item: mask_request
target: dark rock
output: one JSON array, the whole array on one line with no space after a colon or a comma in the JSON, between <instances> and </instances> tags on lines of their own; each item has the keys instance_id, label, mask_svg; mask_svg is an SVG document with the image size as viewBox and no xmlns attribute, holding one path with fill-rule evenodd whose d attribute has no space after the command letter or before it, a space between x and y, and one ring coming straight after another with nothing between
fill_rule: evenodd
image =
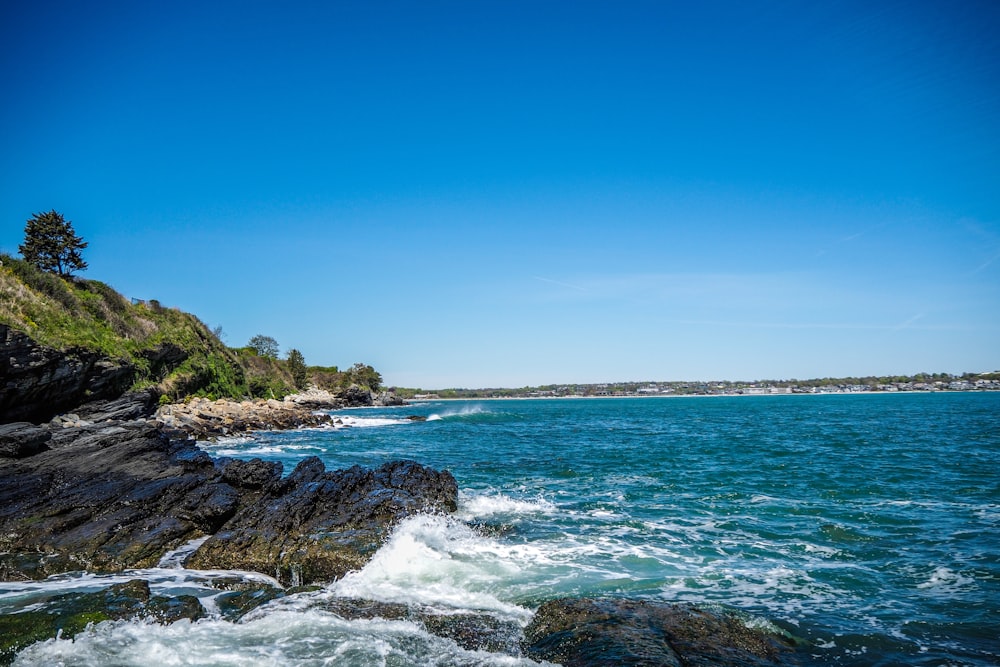
<instances>
[{"instance_id":1,"label":"dark rock","mask_svg":"<svg viewBox=\"0 0 1000 667\"><path fill-rule=\"evenodd\" d=\"M279 462L266 462L259 459L253 459L248 461L240 460L229 460L222 472L222 477L225 482L237 487L249 489L259 489L276 482L280 479L284 466Z\"/></svg>"},{"instance_id":2,"label":"dark rock","mask_svg":"<svg viewBox=\"0 0 1000 667\"><path fill-rule=\"evenodd\" d=\"M451 615L426 614L418 617L429 633L452 640L464 649L471 651L485 651L493 653L503 653L517 657L521 653L520 642L522 638L522 629L516 622L502 620L487 614L455 614Z\"/></svg>"},{"instance_id":3,"label":"dark rock","mask_svg":"<svg viewBox=\"0 0 1000 667\"><path fill-rule=\"evenodd\" d=\"M164 553L205 534L215 534L187 561L190 567L247 569L277 575L284 583L328 582L366 564L399 519L420 511L454 511L458 487L450 473L431 470L413 462L393 462L373 471L358 467L329 473L318 458L306 459L284 480L280 463L226 459L214 461L191 441L169 441L147 420L105 422L52 429L27 425L9 426L2 431L21 443L17 435L51 433L46 449L22 459L0 458L0 565L0 579L40 578L71 569L104 572L155 565Z\"/></svg>"},{"instance_id":4,"label":"dark rock","mask_svg":"<svg viewBox=\"0 0 1000 667\"><path fill-rule=\"evenodd\" d=\"M215 598L216 603L223 618L234 623L251 611L264 604L283 595L280 590L270 587L260 587L248 590L229 591L220 595Z\"/></svg>"},{"instance_id":5,"label":"dark rock","mask_svg":"<svg viewBox=\"0 0 1000 667\"><path fill-rule=\"evenodd\" d=\"M339 395L339 397L347 407L361 407L373 405L373 397L371 391L353 383L351 386L343 390Z\"/></svg>"},{"instance_id":6,"label":"dark rock","mask_svg":"<svg viewBox=\"0 0 1000 667\"><path fill-rule=\"evenodd\" d=\"M487 614L443 614L414 606L352 598L331 598L320 604L321 608L348 620L381 618L388 620L407 620L419 623L431 634L451 640L468 651L485 651L516 656L520 654L521 627L515 621L504 621Z\"/></svg>"},{"instance_id":7,"label":"dark rock","mask_svg":"<svg viewBox=\"0 0 1000 667\"><path fill-rule=\"evenodd\" d=\"M373 397L372 404L378 406L387 407L402 406L408 404L402 398L398 397L395 393L386 391L379 393Z\"/></svg>"},{"instance_id":8,"label":"dark rock","mask_svg":"<svg viewBox=\"0 0 1000 667\"><path fill-rule=\"evenodd\" d=\"M407 420L416 422L420 422L427 421L427 417L419 415L411 415L406 417Z\"/></svg>"},{"instance_id":9,"label":"dark rock","mask_svg":"<svg viewBox=\"0 0 1000 667\"><path fill-rule=\"evenodd\" d=\"M119 397L132 382L135 370L132 366L109 360L89 351L74 349L63 352L37 343L25 334L0 323L0 378L4 379L0 391L0 423L19 421L46 422L56 415L76 407L86 400Z\"/></svg>"},{"instance_id":10,"label":"dark rock","mask_svg":"<svg viewBox=\"0 0 1000 667\"><path fill-rule=\"evenodd\" d=\"M525 631L525 654L534 659L557 662L567 667L588 667L602 665L672 665L687 667L769 667L791 664L788 660L791 643L783 635L750 628L735 613L708 611L693 605L617 599L562 599L543 603Z\"/></svg>"},{"instance_id":11,"label":"dark rock","mask_svg":"<svg viewBox=\"0 0 1000 667\"><path fill-rule=\"evenodd\" d=\"M256 502L241 505L236 514L186 561L189 568L245 569L273 574L283 583L295 585L331 581L363 566L381 545L395 524L403 517L423 511L455 511L458 486L450 473L436 471L411 461L391 462L373 471L356 466L347 470L324 472L318 459L308 459L300 464L284 483L263 494Z\"/></svg>"},{"instance_id":12,"label":"dark rock","mask_svg":"<svg viewBox=\"0 0 1000 667\"><path fill-rule=\"evenodd\" d=\"M31 456L47 449L47 443L52 437L50 432L46 429L27 422L17 422L9 424L0 424L0 457L7 458L22 458Z\"/></svg>"},{"instance_id":13,"label":"dark rock","mask_svg":"<svg viewBox=\"0 0 1000 667\"><path fill-rule=\"evenodd\" d=\"M78 420L85 420L91 422L120 421L131 421L151 417L155 409L157 394L151 390L129 393L115 399L92 401L80 406L75 410Z\"/></svg>"}]
</instances>

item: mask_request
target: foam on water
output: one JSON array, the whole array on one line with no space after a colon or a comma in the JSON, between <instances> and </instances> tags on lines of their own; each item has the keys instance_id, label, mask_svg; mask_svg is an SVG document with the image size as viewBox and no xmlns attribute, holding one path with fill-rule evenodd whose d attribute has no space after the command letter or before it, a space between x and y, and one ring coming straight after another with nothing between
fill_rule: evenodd
<instances>
[{"instance_id":1,"label":"foam on water","mask_svg":"<svg viewBox=\"0 0 1000 667\"><path fill-rule=\"evenodd\" d=\"M463 417L473 415L484 414L490 412L482 404L464 404L457 407L450 407L438 413L435 413L428 416L428 421L435 421L455 417Z\"/></svg>"},{"instance_id":2,"label":"foam on water","mask_svg":"<svg viewBox=\"0 0 1000 667\"><path fill-rule=\"evenodd\" d=\"M362 570L350 573L328 588L334 595L416 605L448 611L488 612L523 624L530 619L531 611L501 598L507 582L517 574L535 554L483 537L464 524L443 516L417 515L406 519L399 524L388 541Z\"/></svg>"},{"instance_id":3,"label":"foam on water","mask_svg":"<svg viewBox=\"0 0 1000 667\"><path fill-rule=\"evenodd\" d=\"M337 665L342 666L398 665L402 667L433 665L466 666L526 666L539 664L526 659L463 649L453 642L427 633L420 625L409 621L365 620L348 621L334 614L320 610L289 611L280 609L253 617L243 624L207 619L192 623L183 620L167 626L141 622L104 622L90 628L72 640L55 639L33 645L20 653L13 664L19 667L42 665L59 665L139 667L181 665L224 667L273 667L279 665L293 665L305 667Z\"/></svg>"},{"instance_id":4,"label":"foam on water","mask_svg":"<svg viewBox=\"0 0 1000 667\"><path fill-rule=\"evenodd\" d=\"M172 561L167 567L126 570L117 574L97 574L80 571L51 576L41 581L0 582L0 613L12 613L24 611L32 605L39 605L56 596L69 593L90 593L99 591L113 585L126 583L138 579L147 580L152 594L169 596L190 595L197 597L208 610L214 607L213 599L223 592L215 583L219 580L231 581L238 580L279 589L283 588L279 582L271 577L255 572L232 570L189 570L175 566Z\"/></svg>"},{"instance_id":5,"label":"foam on water","mask_svg":"<svg viewBox=\"0 0 1000 667\"><path fill-rule=\"evenodd\" d=\"M520 515L547 514L556 511L556 506L551 502L542 498L531 500L520 500L501 493L491 493L487 494L479 493L461 492L459 499L459 507L456 516L465 520L474 520L494 517L500 515L514 519Z\"/></svg>"}]
</instances>

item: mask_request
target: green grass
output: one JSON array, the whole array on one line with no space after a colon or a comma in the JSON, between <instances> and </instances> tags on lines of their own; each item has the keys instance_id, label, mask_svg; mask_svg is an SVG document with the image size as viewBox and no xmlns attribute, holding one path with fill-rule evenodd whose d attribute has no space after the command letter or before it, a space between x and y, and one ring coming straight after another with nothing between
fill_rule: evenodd
<instances>
[{"instance_id":1,"label":"green grass","mask_svg":"<svg viewBox=\"0 0 1000 667\"><path fill-rule=\"evenodd\" d=\"M130 366L134 369L134 388L155 387L172 401L194 396L243 398L252 394L246 373L235 351L228 349L196 316L171 308L165 308L155 301L132 303L109 286L96 280L68 279L43 272L24 261L0 254L0 322L24 333L40 344L63 351L86 350ZM156 363L157 351L165 346L180 348L185 358L181 363ZM273 384L280 389L281 381Z\"/></svg>"}]
</instances>

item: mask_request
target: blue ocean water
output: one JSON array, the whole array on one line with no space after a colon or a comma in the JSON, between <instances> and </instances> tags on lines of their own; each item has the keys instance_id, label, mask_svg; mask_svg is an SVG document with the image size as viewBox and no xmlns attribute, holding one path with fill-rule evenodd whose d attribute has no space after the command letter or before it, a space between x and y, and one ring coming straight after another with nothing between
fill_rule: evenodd
<instances>
[{"instance_id":1,"label":"blue ocean water","mask_svg":"<svg viewBox=\"0 0 1000 667\"><path fill-rule=\"evenodd\" d=\"M534 664L526 659L464 650L405 621L346 621L320 609L323 597L348 596L413 603L440 610L485 612L526 624L542 600L569 595L603 595L736 606L749 613L753 622L775 626L803 642L806 664L867 665L995 665L1000 663L1000 393L913 394L468 401L426 402L398 408L353 409L334 413L349 427L256 434L202 445L213 455L282 460L287 474L305 456L318 455L331 469L407 457L454 473L462 493L457 517L425 516L404 521L369 566L322 591L290 596L256 611L238 625L217 619L166 626L106 622L79 638L38 644L19 655L22 664L61 660L63 664L148 664L150 658L169 665L171 653L199 659L175 664L290 664L423 665ZM30 598L31 591L0 584L0 609ZM183 584L209 601L213 589L187 581ZM65 578L36 586L73 586ZM77 580L94 586L93 576L78 575ZM155 586L170 591L173 580Z\"/></svg>"}]
</instances>

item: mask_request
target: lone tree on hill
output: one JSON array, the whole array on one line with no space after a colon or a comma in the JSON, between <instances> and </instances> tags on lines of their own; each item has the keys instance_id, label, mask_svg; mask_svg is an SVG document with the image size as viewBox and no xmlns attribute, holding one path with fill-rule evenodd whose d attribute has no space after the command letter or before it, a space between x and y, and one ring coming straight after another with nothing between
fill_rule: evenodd
<instances>
[{"instance_id":1,"label":"lone tree on hill","mask_svg":"<svg viewBox=\"0 0 1000 667\"><path fill-rule=\"evenodd\" d=\"M70 221L65 220L62 214L52 210L44 213L36 213L26 222L24 243L19 246L19 251L25 260L43 271L54 272L60 276L66 276L77 270L85 270L88 265L82 258L80 251L88 246L75 232Z\"/></svg>"},{"instance_id":2,"label":"lone tree on hill","mask_svg":"<svg viewBox=\"0 0 1000 667\"><path fill-rule=\"evenodd\" d=\"M268 357L274 359L278 359L279 347L278 342L272 337L259 334L252 337L249 341L247 346L255 351L259 357Z\"/></svg>"}]
</instances>

